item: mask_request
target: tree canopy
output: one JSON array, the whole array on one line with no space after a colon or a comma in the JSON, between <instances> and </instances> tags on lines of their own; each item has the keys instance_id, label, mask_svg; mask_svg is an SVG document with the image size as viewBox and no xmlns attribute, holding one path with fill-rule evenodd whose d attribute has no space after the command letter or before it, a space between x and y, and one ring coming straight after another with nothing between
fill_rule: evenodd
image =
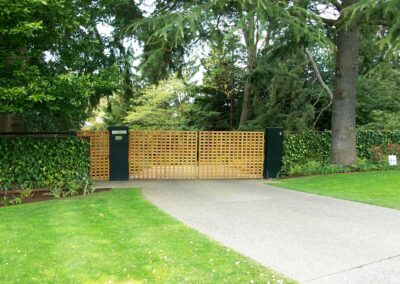
<instances>
[{"instance_id":1,"label":"tree canopy","mask_svg":"<svg viewBox=\"0 0 400 284\"><path fill-rule=\"evenodd\" d=\"M86 118L90 107L95 107L102 96L110 96L122 86L124 59L131 52L122 45L124 39L130 35L125 35L125 27L134 19L141 15L136 6L127 1L89 1L77 0L67 1L33 0L11 1L0 0L0 112L20 114L26 118L26 127L32 129L58 129L79 127ZM112 26L113 32L107 35L101 34L99 28L102 24Z\"/></svg>"}]
</instances>

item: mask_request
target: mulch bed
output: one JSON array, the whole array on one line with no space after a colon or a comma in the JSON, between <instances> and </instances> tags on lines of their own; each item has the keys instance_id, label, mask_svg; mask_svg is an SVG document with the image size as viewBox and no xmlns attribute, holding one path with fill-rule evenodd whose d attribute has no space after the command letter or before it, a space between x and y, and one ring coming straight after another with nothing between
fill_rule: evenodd
<instances>
[{"instance_id":1,"label":"mulch bed","mask_svg":"<svg viewBox=\"0 0 400 284\"><path fill-rule=\"evenodd\" d=\"M32 197L23 199L22 200L21 204L36 202L51 200L58 199L63 199L83 195L82 193L71 196L56 198L51 195L49 189L44 188L40 188L38 189L34 189L32 192ZM19 197L19 190L8 190L7 192L1 191L0 192L0 199L2 199L4 195L6 195L10 198L12 199L14 195L14 197ZM102 192L110 190L112 188L97 188L94 193ZM0 201L0 207L5 207L1 200ZM19 204L9 204L11 205L6 205L8 206L17 205Z\"/></svg>"}]
</instances>

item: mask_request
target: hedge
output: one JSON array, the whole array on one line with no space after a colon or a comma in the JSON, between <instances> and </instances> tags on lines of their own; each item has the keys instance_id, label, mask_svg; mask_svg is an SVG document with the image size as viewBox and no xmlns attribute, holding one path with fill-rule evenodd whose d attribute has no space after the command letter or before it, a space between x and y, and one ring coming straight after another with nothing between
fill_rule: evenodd
<instances>
[{"instance_id":1,"label":"hedge","mask_svg":"<svg viewBox=\"0 0 400 284\"><path fill-rule=\"evenodd\" d=\"M43 138L11 137L1 137L0 142L0 190L50 187L55 184L62 185L68 184L69 182L82 183L90 179L90 171L89 144L87 140L76 137L57 138L53 137Z\"/></svg>"},{"instance_id":2,"label":"hedge","mask_svg":"<svg viewBox=\"0 0 400 284\"><path fill-rule=\"evenodd\" d=\"M284 133L283 155L282 164L281 175L286 175L291 171L289 170L297 165L306 164L307 162L314 161L324 164L330 163L331 149L331 131L319 132L306 131L297 133L289 132ZM380 145L387 145L393 143L400 143L400 131L383 131L361 130L357 132L357 144L358 158L369 160L371 157L370 149L375 146Z\"/></svg>"}]
</instances>

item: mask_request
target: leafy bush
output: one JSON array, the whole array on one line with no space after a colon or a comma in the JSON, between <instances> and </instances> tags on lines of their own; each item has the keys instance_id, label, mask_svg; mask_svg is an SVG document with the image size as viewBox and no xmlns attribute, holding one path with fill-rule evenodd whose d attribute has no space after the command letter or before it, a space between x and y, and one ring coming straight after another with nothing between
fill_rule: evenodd
<instances>
[{"instance_id":1,"label":"leafy bush","mask_svg":"<svg viewBox=\"0 0 400 284\"><path fill-rule=\"evenodd\" d=\"M303 165L313 160L319 164L329 162L331 145L330 136L330 132L313 132L309 131L307 132L298 132L300 133L285 132L284 135L283 151L281 175L292 175L299 172Z\"/></svg>"},{"instance_id":2,"label":"leafy bush","mask_svg":"<svg viewBox=\"0 0 400 284\"><path fill-rule=\"evenodd\" d=\"M390 144L388 145L379 145L375 146L370 149L371 156L371 160L375 162L379 162L386 161L389 154L390 155L395 155L399 156L400 154L400 144Z\"/></svg>"},{"instance_id":3,"label":"leafy bush","mask_svg":"<svg viewBox=\"0 0 400 284\"><path fill-rule=\"evenodd\" d=\"M358 164L350 167L343 167L330 164L331 146L331 131L319 132L314 132L310 131L297 133L285 132L282 163L281 175L296 175L315 174L336 173L354 171L376 170L392 168L387 164L387 155L391 153L400 155L400 131L382 131L362 130L357 132L357 148L359 160Z\"/></svg>"},{"instance_id":4,"label":"leafy bush","mask_svg":"<svg viewBox=\"0 0 400 284\"><path fill-rule=\"evenodd\" d=\"M386 161L375 163L371 163L364 159L360 159L357 164L350 166L344 166L320 162L311 160L303 164L297 164L293 166L290 170L287 175L292 176L301 176L312 175L329 174L341 173L358 172L368 171L387 170L400 169L399 165L395 167L389 165Z\"/></svg>"},{"instance_id":5,"label":"leafy bush","mask_svg":"<svg viewBox=\"0 0 400 284\"><path fill-rule=\"evenodd\" d=\"M0 139L0 190L36 188L47 187L56 191L58 187L67 188L70 183L79 183L82 189L90 178L90 174L89 143L85 140L77 137L59 138L50 138L4 137Z\"/></svg>"}]
</instances>

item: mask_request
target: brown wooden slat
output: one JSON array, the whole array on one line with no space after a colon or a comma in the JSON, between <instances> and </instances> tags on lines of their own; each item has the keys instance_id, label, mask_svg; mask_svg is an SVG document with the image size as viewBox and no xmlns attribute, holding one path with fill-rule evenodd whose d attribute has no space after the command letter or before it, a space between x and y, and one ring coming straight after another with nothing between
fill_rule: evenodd
<instances>
[{"instance_id":1,"label":"brown wooden slat","mask_svg":"<svg viewBox=\"0 0 400 284\"><path fill-rule=\"evenodd\" d=\"M264 132L243 132L221 131L199 131L199 178L207 179L224 178L262 178L263 173L264 151Z\"/></svg>"},{"instance_id":2,"label":"brown wooden slat","mask_svg":"<svg viewBox=\"0 0 400 284\"><path fill-rule=\"evenodd\" d=\"M91 175L94 180L109 180L109 135L108 131L77 131L77 136L82 137L90 137L90 150L91 156L90 154L91 164Z\"/></svg>"},{"instance_id":3,"label":"brown wooden slat","mask_svg":"<svg viewBox=\"0 0 400 284\"><path fill-rule=\"evenodd\" d=\"M176 179L197 178L197 156L197 131L175 131L153 130L131 130L129 142L129 176L133 179Z\"/></svg>"}]
</instances>

